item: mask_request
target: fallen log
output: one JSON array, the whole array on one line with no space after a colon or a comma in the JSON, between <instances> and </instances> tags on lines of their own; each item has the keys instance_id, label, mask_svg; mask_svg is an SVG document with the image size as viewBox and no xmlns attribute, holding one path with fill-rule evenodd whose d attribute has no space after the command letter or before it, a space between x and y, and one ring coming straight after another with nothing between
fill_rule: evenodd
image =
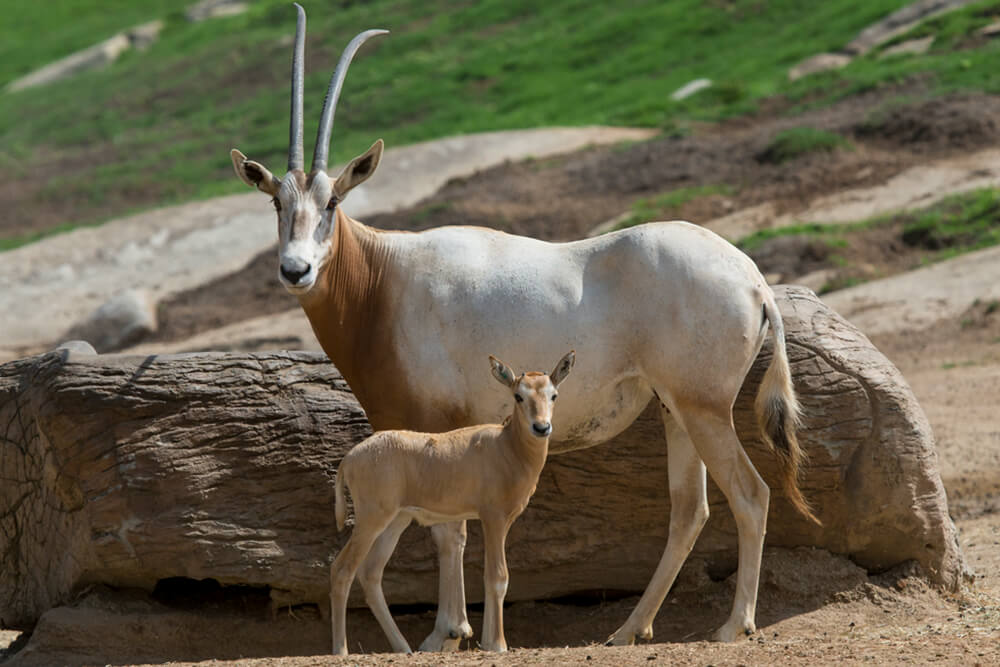
<instances>
[{"instance_id":1,"label":"fallen log","mask_svg":"<svg viewBox=\"0 0 1000 667\"><path fill-rule=\"evenodd\" d=\"M363 413L340 376L323 355L299 352L149 356L99 355L65 349L0 365L0 558L0 626L29 629L43 613L91 584L149 589L177 577L267 589L275 604L320 603L328 598L328 562L347 538L334 528L332 480L342 455L370 432ZM773 490L767 537L770 546L814 546L844 555L874 571L915 559L931 581L953 590L961 584L965 570L938 471L931 428L904 379L864 336L804 288L778 288L794 378L805 413L799 437L810 458L801 485L825 525L816 527L794 512L781 493L775 462L760 442L752 411L753 395L771 356L769 342L752 368L734 411L737 428L753 461ZM664 436L653 404L634 425L605 446L550 457L529 507L509 536L510 600L536 599L597 590L642 591L665 546L669 509ZM386 596L393 604L437 601L436 559L427 529L409 528L385 575ZM736 566L735 524L720 492L710 484L711 517L678 583L683 587L728 575ZM470 528L466 578L470 601L481 600L482 544L475 523Z\"/></svg>"}]
</instances>

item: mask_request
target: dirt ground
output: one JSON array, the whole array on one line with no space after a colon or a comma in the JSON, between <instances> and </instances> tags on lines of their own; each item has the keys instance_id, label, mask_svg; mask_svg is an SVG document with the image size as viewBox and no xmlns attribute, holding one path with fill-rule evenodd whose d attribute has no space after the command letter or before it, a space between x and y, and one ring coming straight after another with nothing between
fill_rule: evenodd
<instances>
[{"instance_id":1,"label":"dirt ground","mask_svg":"<svg viewBox=\"0 0 1000 667\"><path fill-rule=\"evenodd\" d=\"M308 644L300 656L216 661L211 664L299 667L324 664L508 665L609 663L706 665L847 663L981 665L1000 664L1000 426L995 407L1000 401L1000 307L981 301L960 316L919 332L899 331L874 337L873 342L901 369L927 413L936 434L942 473L966 558L976 577L963 594L945 594L931 589L909 569L869 574L847 561L816 552L766 550L761 583L757 633L745 641L721 646L704 640L723 621L732 598L732 579L714 582L696 592L673 591L657 619L654 642L627 648L610 648L597 644L624 620L638 598L586 599L511 604L506 611L507 639L515 649L502 657L468 648L457 653L398 656L375 653L334 660ZM816 197L851 188L882 183L911 165L1000 144L1000 98L967 97L891 106L897 92L850 100L836 107L791 118L763 115L711 128L693 128L692 134L611 147L594 148L559 157L504 165L447 183L436 195L410 209L364 221L379 228L412 230L448 224L477 224L553 240L577 238L629 208L636 199L686 186L729 185L729 194L705 198L670 212L670 216L702 222L767 202L780 212L799 211ZM171 342L217 327L296 307L275 281L274 253L270 250L227 279L176 295L160 305L161 329L155 340ZM855 148L774 165L759 158L779 130L799 124L828 129L848 137ZM788 279L814 269L809 248L777 246L757 256L764 271ZM881 275L907 270L913 261L891 251L898 240L890 233L856 252ZM350 619L351 650L379 651L384 644L368 611L358 611ZM411 643L418 643L434 621L429 610L400 609L400 624ZM318 623L307 609L281 623ZM481 614L473 609L471 622L478 630Z\"/></svg>"}]
</instances>

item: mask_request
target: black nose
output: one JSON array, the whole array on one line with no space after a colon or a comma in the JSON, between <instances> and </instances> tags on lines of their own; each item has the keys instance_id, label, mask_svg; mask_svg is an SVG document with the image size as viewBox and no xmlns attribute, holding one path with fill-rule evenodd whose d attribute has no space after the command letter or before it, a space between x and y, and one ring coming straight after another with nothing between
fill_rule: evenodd
<instances>
[{"instance_id":1,"label":"black nose","mask_svg":"<svg viewBox=\"0 0 1000 667\"><path fill-rule=\"evenodd\" d=\"M540 436L548 436L551 432L552 428L550 423L543 424L533 423L532 427L535 433Z\"/></svg>"},{"instance_id":2,"label":"black nose","mask_svg":"<svg viewBox=\"0 0 1000 667\"><path fill-rule=\"evenodd\" d=\"M290 284L294 285L298 283L302 277L309 273L311 267L309 263L293 260L281 262L280 271L282 275Z\"/></svg>"}]
</instances>

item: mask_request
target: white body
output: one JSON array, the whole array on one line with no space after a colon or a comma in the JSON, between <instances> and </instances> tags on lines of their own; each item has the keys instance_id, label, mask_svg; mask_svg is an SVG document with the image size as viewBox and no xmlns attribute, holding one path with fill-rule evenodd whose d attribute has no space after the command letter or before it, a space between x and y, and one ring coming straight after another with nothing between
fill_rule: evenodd
<instances>
[{"instance_id":1,"label":"white body","mask_svg":"<svg viewBox=\"0 0 1000 667\"><path fill-rule=\"evenodd\" d=\"M550 448L554 453L601 444L629 426L649 402L655 389L667 406L694 393L707 393L724 403L733 401L764 339L761 304L770 291L753 262L717 235L686 222L650 224L584 241L555 244L478 228L441 228L418 234L380 234L407 280L394 287L397 306L391 325L400 356L410 361L404 367L416 401L432 412L437 405L462 406L469 423L494 423L511 411L510 396L479 373L468 373L488 349L503 358L517 358L533 368L572 346L581 353L572 384L564 390ZM705 379L691 386L691 378Z\"/></svg>"}]
</instances>

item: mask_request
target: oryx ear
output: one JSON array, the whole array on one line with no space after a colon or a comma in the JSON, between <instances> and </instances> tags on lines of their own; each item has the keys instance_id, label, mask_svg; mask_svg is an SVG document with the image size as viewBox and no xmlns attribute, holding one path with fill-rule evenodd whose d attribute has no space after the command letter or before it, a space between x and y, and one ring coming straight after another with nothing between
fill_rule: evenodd
<instances>
[{"instance_id":1,"label":"oryx ear","mask_svg":"<svg viewBox=\"0 0 1000 667\"><path fill-rule=\"evenodd\" d=\"M512 370L504 363L491 355L489 357L492 368L492 375L501 383L508 387L513 387L516 378Z\"/></svg>"},{"instance_id":2,"label":"oryx ear","mask_svg":"<svg viewBox=\"0 0 1000 667\"><path fill-rule=\"evenodd\" d=\"M575 362L575 350L570 350L558 363L550 375L550 379L555 386L559 386L564 379L568 376Z\"/></svg>"},{"instance_id":3,"label":"oryx ear","mask_svg":"<svg viewBox=\"0 0 1000 667\"><path fill-rule=\"evenodd\" d=\"M380 161L384 147L383 139L378 139L367 151L350 162L332 184L333 189L339 198L343 199L349 191L372 176Z\"/></svg>"},{"instance_id":4,"label":"oryx ear","mask_svg":"<svg viewBox=\"0 0 1000 667\"><path fill-rule=\"evenodd\" d=\"M236 149L231 149L231 156L234 169L241 180L248 185L272 196L276 195L280 187L280 181L265 167L259 163L248 159L243 153Z\"/></svg>"}]
</instances>

